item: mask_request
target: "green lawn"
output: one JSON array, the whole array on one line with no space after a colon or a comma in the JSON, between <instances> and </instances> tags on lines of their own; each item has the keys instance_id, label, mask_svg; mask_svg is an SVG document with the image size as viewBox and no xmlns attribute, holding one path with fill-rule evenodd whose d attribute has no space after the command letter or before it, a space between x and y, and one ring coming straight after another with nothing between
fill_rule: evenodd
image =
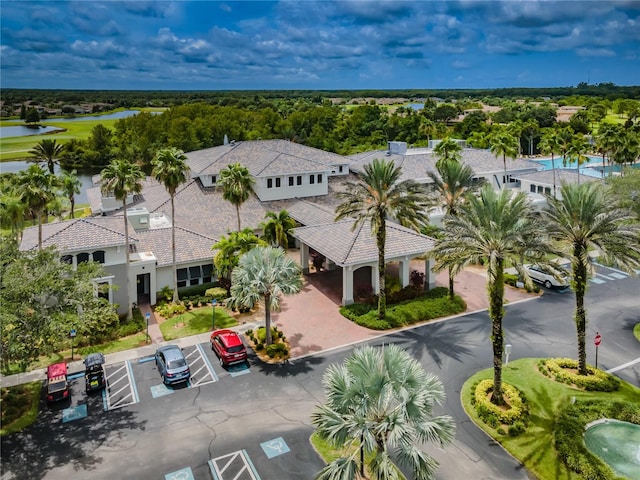
<instances>
[{"instance_id":1,"label":"green lawn","mask_svg":"<svg viewBox=\"0 0 640 480\"><path fill-rule=\"evenodd\" d=\"M635 337L639 342L640 340L640 323L637 323L634 327L633 332Z\"/></svg>"},{"instance_id":2,"label":"green lawn","mask_svg":"<svg viewBox=\"0 0 640 480\"><path fill-rule=\"evenodd\" d=\"M572 400L573 396L577 400L603 400L640 403L640 389L622 381L621 389L612 393L582 391L553 381L539 373L536 365L537 359L521 359L511 363L503 369L503 380L515 386L525 394L530 408L530 423L525 433L517 437L497 436L494 430L480 421L471 404L471 387L479 380L493 377L493 369L480 371L465 382L461 394L462 403L467 413L476 424L499 442L515 457L520 461L540 480L580 480L580 476L567 469L565 465L558 460L554 446L554 424L556 416L562 407Z\"/></svg>"},{"instance_id":3,"label":"green lawn","mask_svg":"<svg viewBox=\"0 0 640 480\"><path fill-rule=\"evenodd\" d=\"M0 436L2 436L19 431L34 422L37 417L42 382L32 382L25 384L1 389L1 423Z\"/></svg>"},{"instance_id":4,"label":"green lawn","mask_svg":"<svg viewBox=\"0 0 640 480\"><path fill-rule=\"evenodd\" d=\"M173 340L175 339L207 332L212 330L212 311L211 307L201 307L176 316L165 321L160 324L161 331L165 340ZM215 329L232 327L239 324L224 308L217 307L215 313Z\"/></svg>"}]
</instances>

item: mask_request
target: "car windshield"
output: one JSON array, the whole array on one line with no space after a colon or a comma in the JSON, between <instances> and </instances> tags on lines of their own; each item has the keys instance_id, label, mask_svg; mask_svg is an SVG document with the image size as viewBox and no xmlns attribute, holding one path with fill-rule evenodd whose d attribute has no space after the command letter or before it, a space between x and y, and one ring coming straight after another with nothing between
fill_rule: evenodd
<instances>
[{"instance_id":1,"label":"car windshield","mask_svg":"<svg viewBox=\"0 0 640 480\"><path fill-rule=\"evenodd\" d=\"M170 360L167 363L167 368L170 369L175 369L180 368L186 366L186 362L184 358L180 358L176 359Z\"/></svg>"},{"instance_id":2,"label":"car windshield","mask_svg":"<svg viewBox=\"0 0 640 480\"><path fill-rule=\"evenodd\" d=\"M63 390L66 388L66 383L63 379L63 381L59 381L52 383L49 384L48 389L49 392L54 392L58 391Z\"/></svg>"},{"instance_id":3,"label":"car windshield","mask_svg":"<svg viewBox=\"0 0 640 480\"><path fill-rule=\"evenodd\" d=\"M235 353L240 352L243 350L243 346L241 345L237 345L239 346L234 346L229 348L228 351L230 353Z\"/></svg>"}]
</instances>

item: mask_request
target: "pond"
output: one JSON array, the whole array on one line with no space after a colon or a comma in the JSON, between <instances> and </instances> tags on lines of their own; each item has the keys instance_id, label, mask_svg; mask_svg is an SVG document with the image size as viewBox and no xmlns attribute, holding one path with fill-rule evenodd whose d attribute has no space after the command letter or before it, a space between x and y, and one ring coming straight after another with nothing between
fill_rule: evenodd
<instances>
[{"instance_id":1,"label":"pond","mask_svg":"<svg viewBox=\"0 0 640 480\"><path fill-rule=\"evenodd\" d=\"M115 120L130 117L140 113L139 110L126 110L104 115L78 116L76 117L53 118L41 121L42 126L39 128L31 128L24 125L0 127L0 138L4 138L44 134L63 129L63 127L57 127L51 124L63 124L69 122L104 120ZM24 123L24 120L10 120L7 122ZM160 112L151 112L154 113L162 113Z\"/></svg>"},{"instance_id":2,"label":"pond","mask_svg":"<svg viewBox=\"0 0 640 480\"><path fill-rule=\"evenodd\" d=\"M640 480L640 425L613 419L602 419L588 424L583 438L588 449L608 464L617 474L633 480Z\"/></svg>"},{"instance_id":3,"label":"pond","mask_svg":"<svg viewBox=\"0 0 640 480\"><path fill-rule=\"evenodd\" d=\"M78 172L77 176L81 182L81 193L75 196L76 204L84 203L88 203L86 192L86 189L92 187L92 174L87 172ZM0 173L17 172L27 169L27 168L34 163L23 161L12 161L8 162L4 162L0 163ZM61 169L56 165L54 170L57 175Z\"/></svg>"}]
</instances>

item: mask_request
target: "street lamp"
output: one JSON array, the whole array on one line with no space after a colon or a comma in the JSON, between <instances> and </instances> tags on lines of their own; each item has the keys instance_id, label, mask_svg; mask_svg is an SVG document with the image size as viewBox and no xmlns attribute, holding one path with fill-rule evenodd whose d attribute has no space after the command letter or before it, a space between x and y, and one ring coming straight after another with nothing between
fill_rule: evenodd
<instances>
[{"instance_id":1,"label":"street lamp","mask_svg":"<svg viewBox=\"0 0 640 480\"><path fill-rule=\"evenodd\" d=\"M217 303L217 301L216 299L212 299L211 303L213 308L212 315L212 330L215 330L215 307Z\"/></svg>"}]
</instances>

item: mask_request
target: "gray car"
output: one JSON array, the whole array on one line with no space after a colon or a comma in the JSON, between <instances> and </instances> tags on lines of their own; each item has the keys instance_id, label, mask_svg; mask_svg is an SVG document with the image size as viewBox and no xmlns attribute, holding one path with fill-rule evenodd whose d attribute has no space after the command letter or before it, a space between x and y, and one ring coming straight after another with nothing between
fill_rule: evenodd
<instances>
[{"instance_id":1,"label":"gray car","mask_svg":"<svg viewBox=\"0 0 640 480\"><path fill-rule=\"evenodd\" d=\"M181 349L175 345L167 345L157 349L155 356L155 361L162 378L163 384L170 384L186 382L190 379L190 372L188 364Z\"/></svg>"}]
</instances>

